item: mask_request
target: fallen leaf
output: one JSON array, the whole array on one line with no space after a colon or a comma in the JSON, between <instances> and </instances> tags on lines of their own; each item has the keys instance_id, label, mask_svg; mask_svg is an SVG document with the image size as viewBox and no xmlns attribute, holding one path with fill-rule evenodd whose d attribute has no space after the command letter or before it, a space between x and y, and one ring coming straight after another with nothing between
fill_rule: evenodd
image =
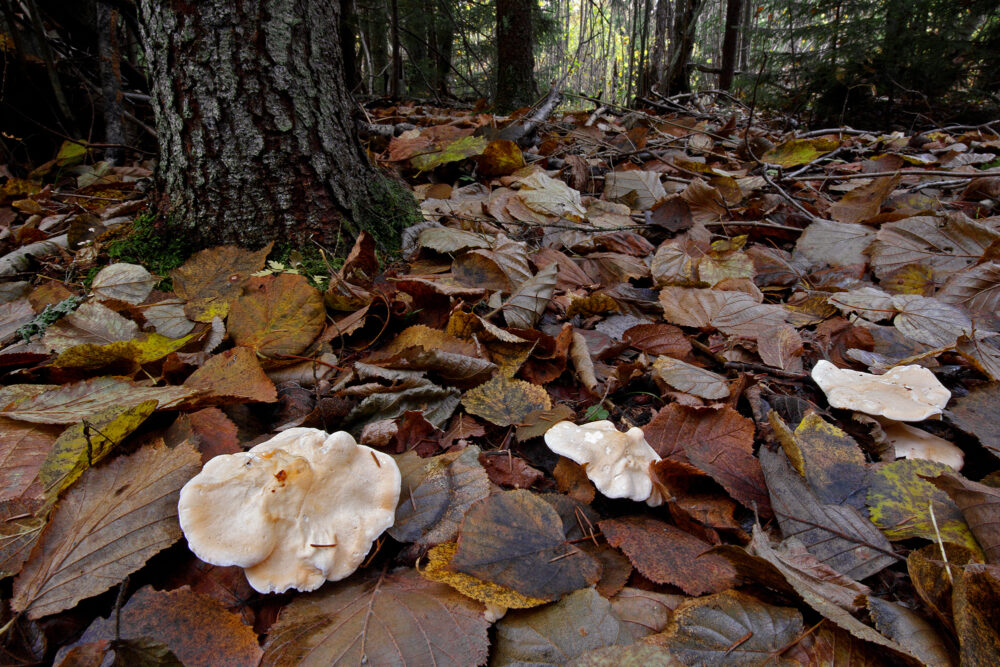
<instances>
[{"instance_id":1,"label":"fallen leaf","mask_svg":"<svg viewBox=\"0 0 1000 667\"><path fill-rule=\"evenodd\" d=\"M465 393L461 399L466 411L501 426L509 426L523 423L528 414L537 410L548 410L552 407L550 398L544 388L537 385L503 376L497 376L491 380Z\"/></svg>"},{"instance_id":2,"label":"fallen leaf","mask_svg":"<svg viewBox=\"0 0 1000 667\"><path fill-rule=\"evenodd\" d=\"M792 467L782 451L774 452L763 446L758 453L771 500L771 506L785 536L796 538L823 563L854 580L861 581L894 563L897 559L892 554L892 547L885 535L856 509L849 506L822 504L811 491L806 482Z\"/></svg>"},{"instance_id":3,"label":"fallen leaf","mask_svg":"<svg viewBox=\"0 0 1000 667\"><path fill-rule=\"evenodd\" d=\"M541 316L550 301L555 288L557 275L557 264L553 263L540 270L538 274L521 283L502 307L507 324L511 327L529 329L533 327Z\"/></svg>"},{"instance_id":4,"label":"fallen leaf","mask_svg":"<svg viewBox=\"0 0 1000 667\"><path fill-rule=\"evenodd\" d=\"M658 356L654 362L652 368L656 377L675 389L697 396L709 399L720 399L728 397L730 392L727 379L723 376L699 367L668 356Z\"/></svg>"},{"instance_id":5,"label":"fallen leaf","mask_svg":"<svg viewBox=\"0 0 1000 667\"><path fill-rule=\"evenodd\" d=\"M156 279L143 267L135 264L123 263L117 263L106 267L97 273L92 282L91 288L100 300L106 300L113 299L132 304L140 304L148 297L156 283Z\"/></svg>"},{"instance_id":6,"label":"fallen leaf","mask_svg":"<svg viewBox=\"0 0 1000 667\"><path fill-rule=\"evenodd\" d=\"M479 461L479 449L473 445L458 452L422 459L415 452L410 451L395 457L402 478L400 500L396 510L395 523L388 531L393 538L401 542L412 542L424 547L437 545L453 539L465 514L473 503L489 495L489 480Z\"/></svg>"},{"instance_id":7,"label":"fallen leaf","mask_svg":"<svg viewBox=\"0 0 1000 667\"><path fill-rule=\"evenodd\" d=\"M536 609L510 613L496 624L496 640L490 663L499 667L530 664L541 665L556 665L563 664L591 650L613 645L620 641L621 625L615 615L609 602L593 589L587 588L570 594L557 603Z\"/></svg>"},{"instance_id":8,"label":"fallen leaf","mask_svg":"<svg viewBox=\"0 0 1000 667\"><path fill-rule=\"evenodd\" d=\"M65 429L53 443L39 470L38 478L49 504L54 504L60 494L77 480L83 472L97 464L151 415L157 407L156 401L146 401L131 407L111 407Z\"/></svg>"},{"instance_id":9,"label":"fallen leaf","mask_svg":"<svg viewBox=\"0 0 1000 667\"><path fill-rule=\"evenodd\" d=\"M914 588L927 607L945 627L954 632L954 619L952 611L953 591L953 581L961 577L964 566L976 560L974 554L964 547L948 543L926 544L910 552L907 558L907 570ZM947 557L947 565L942 559Z\"/></svg>"},{"instance_id":10,"label":"fallen leaf","mask_svg":"<svg viewBox=\"0 0 1000 667\"><path fill-rule=\"evenodd\" d=\"M275 386L262 369L253 350L245 347L236 347L208 358L206 362L185 380L184 385L198 391L199 395L196 400L201 405L216 403L224 403L228 404L250 402L274 403L277 399Z\"/></svg>"},{"instance_id":11,"label":"fallen leaf","mask_svg":"<svg viewBox=\"0 0 1000 667\"><path fill-rule=\"evenodd\" d=\"M661 290L659 300L664 312L664 318L672 324L701 328L715 328L726 334L754 339L762 332L785 324L785 311L779 306L760 303L746 292L687 288L667 286Z\"/></svg>"},{"instance_id":12,"label":"fallen leaf","mask_svg":"<svg viewBox=\"0 0 1000 667\"><path fill-rule=\"evenodd\" d=\"M965 396L954 397L948 412L949 417L962 430L977 437L982 445L996 457L1000 457L1000 421L996 417L996 406L1000 404L1000 381L972 388Z\"/></svg>"},{"instance_id":13,"label":"fallen leaf","mask_svg":"<svg viewBox=\"0 0 1000 667\"><path fill-rule=\"evenodd\" d=\"M20 422L0 417L0 501L16 498L25 493L34 481L60 432L58 427Z\"/></svg>"},{"instance_id":14,"label":"fallen leaf","mask_svg":"<svg viewBox=\"0 0 1000 667\"><path fill-rule=\"evenodd\" d=\"M639 572L654 582L672 584L695 596L724 590L735 584L735 572L725 559L712 555L702 555L713 546L668 524L646 516L633 516L619 519L610 519L602 521L598 524L609 544L622 549Z\"/></svg>"},{"instance_id":15,"label":"fallen leaf","mask_svg":"<svg viewBox=\"0 0 1000 667\"><path fill-rule=\"evenodd\" d=\"M860 223L871 219L878 215L884 202L899 183L901 179L900 173L892 176L876 178L866 185L860 186L851 190L832 206L829 213L831 218L842 223Z\"/></svg>"},{"instance_id":16,"label":"fallen leaf","mask_svg":"<svg viewBox=\"0 0 1000 667\"><path fill-rule=\"evenodd\" d=\"M774 661L787 646L794 642L803 629L802 614L796 609L765 604L746 594L733 590L686 601L675 612L667 631L646 638L645 642L666 648L685 665L765 665Z\"/></svg>"},{"instance_id":17,"label":"fallen leaf","mask_svg":"<svg viewBox=\"0 0 1000 667\"><path fill-rule=\"evenodd\" d=\"M467 513L459 535L457 552L451 562L451 569L480 579L507 587L529 597L553 600L573 591L596 583L600 576L600 565L589 556L566 541L559 515L551 506L529 491L515 490L495 494L472 505Z\"/></svg>"},{"instance_id":18,"label":"fallen leaf","mask_svg":"<svg viewBox=\"0 0 1000 667\"><path fill-rule=\"evenodd\" d=\"M987 558L987 562L996 565L1000 560L1000 524L997 520L1000 509L1000 489L970 480L954 472L949 472L927 479L930 483L946 493L957 506Z\"/></svg>"},{"instance_id":19,"label":"fallen leaf","mask_svg":"<svg viewBox=\"0 0 1000 667\"><path fill-rule=\"evenodd\" d=\"M504 609L517 609L534 607L546 604L547 600L525 596L507 587L479 579L470 575L453 571L450 566L457 550L457 543L449 542L431 548L427 554L427 563L419 570L422 576L432 581L446 584L468 597L490 607Z\"/></svg>"},{"instance_id":20,"label":"fallen leaf","mask_svg":"<svg viewBox=\"0 0 1000 667\"><path fill-rule=\"evenodd\" d=\"M322 294L301 275L283 273L249 280L245 286L243 294L234 300L230 309L228 321L228 332L236 344L252 348L260 355L267 357L281 357L285 355L299 355L312 343L324 328L325 320L325 311Z\"/></svg>"},{"instance_id":21,"label":"fallen leaf","mask_svg":"<svg viewBox=\"0 0 1000 667\"><path fill-rule=\"evenodd\" d=\"M894 642L906 648L908 653L927 665L947 667L954 664L950 651L945 641L928 622L916 612L900 605L868 595L866 599L868 609L877 630Z\"/></svg>"},{"instance_id":22,"label":"fallen leaf","mask_svg":"<svg viewBox=\"0 0 1000 667\"><path fill-rule=\"evenodd\" d=\"M195 394L195 390L182 387L149 387L114 377L99 377L49 388L33 396L9 403L0 409L0 415L22 421L49 424L71 424L92 418L95 414L111 408L135 407L148 400L158 401L157 409L165 409L176 406L185 399Z\"/></svg>"},{"instance_id":23,"label":"fallen leaf","mask_svg":"<svg viewBox=\"0 0 1000 667\"><path fill-rule=\"evenodd\" d=\"M975 263L990 245L1000 238L1000 232L960 214L953 214L947 217L929 216L913 216L897 222L882 224L869 250L873 272L880 278L908 265L920 263L932 269L940 281Z\"/></svg>"},{"instance_id":24,"label":"fallen leaf","mask_svg":"<svg viewBox=\"0 0 1000 667\"><path fill-rule=\"evenodd\" d=\"M80 600L101 593L144 565L147 559L178 540L182 535L176 518L179 489L198 471L200 456L192 446L183 445L171 450L161 446L143 448L131 456L117 458L106 465L89 470L58 506L31 555L13 584L12 608L35 619L73 607Z\"/></svg>"},{"instance_id":25,"label":"fallen leaf","mask_svg":"<svg viewBox=\"0 0 1000 667\"><path fill-rule=\"evenodd\" d=\"M774 164L784 167L794 167L809 163L825 154L833 151L840 147L840 143L837 139L830 137L817 137L806 139L790 139L768 150L762 155L756 156L762 161L770 164Z\"/></svg>"},{"instance_id":26,"label":"fallen leaf","mask_svg":"<svg viewBox=\"0 0 1000 667\"><path fill-rule=\"evenodd\" d=\"M154 637L180 660L185 667L240 667L257 664L263 653L258 644L256 634L251 627L244 625L239 616L226 610L221 604L205 595L192 591L186 587L169 591L157 591L147 585L134 593L120 610L120 619L113 614L108 618L98 618L85 631L78 644L101 641L115 641L120 633L121 639L141 643L145 638ZM124 665L142 665L143 663L125 661Z\"/></svg>"},{"instance_id":27,"label":"fallen leaf","mask_svg":"<svg viewBox=\"0 0 1000 667\"><path fill-rule=\"evenodd\" d=\"M848 505L863 510L868 489L869 473L863 452L854 440L843 431L813 412L807 413L794 432L789 431L777 415L772 412L771 424L786 454L805 478L813 492L821 503L835 505Z\"/></svg>"},{"instance_id":28,"label":"fallen leaf","mask_svg":"<svg viewBox=\"0 0 1000 667\"><path fill-rule=\"evenodd\" d=\"M967 547L975 553L981 553L980 548L957 506L946 493L924 479L952 472L951 468L944 464L918 459L902 459L891 463L876 464L866 502L872 522L890 539L900 540L918 537L933 541L942 540ZM931 502L937 526L936 531L930 513Z\"/></svg>"},{"instance_id":29,"label":"fallen leaf","mask_svg":"<svg viewBox=\"0 0 1000 667\"><path fill-rule=\"evenodd\" d=\"M426 580L412 570L400 570L390 573L360 578L355 577L311 594L298 596L283 609L278 621L271 627L260 666L296 665L367 664L376 667L404 664L466 667L485 663L489 643L487 635L488 623L484 618L482 605L456 592L446 585Z\"/></svg>"},{"instance_id":30,"label":"fallen leaf","mask_svg":"<svg viewBox=\"0 0 1000 667\"><path fill-rule=\"evenodd\" d=\"M210 322L216 317L225 318L229 312L230 305L240 294L243 284L251 275L264 267L266 258L272 247L272 243L257 251L251 251L234 246L224 246L207 249L195 253L180 267L171 272L174 290L178 297L187 301L185 312L190 319L199 322Z\"/></svg>"},{"instance_id":31,"label":"fallen leaf","mask_svg":"<svg viewBox=\"0 0 1000 667\"><path fill-rule=\"evenodd\" d=\"M992 665L1000 653L1000 633L997 629L996 619L1000 617L1000 573L996 566L974 563L966 566L961 576L955 579L953 605L956 632L960 645L961 665Z\"/></svg>"},{"instance_id":32,"label":"fallen leaf","mask_svg":"<svg viewBox=\"0 0 1000 667\"><path fill-rule=\"evenodd\" d=\"M664 648L638 643L624 646L613 646L592 650L582 654L566 664L570 667L682 667L683 663Z\"/></svg>"}]
</instances>

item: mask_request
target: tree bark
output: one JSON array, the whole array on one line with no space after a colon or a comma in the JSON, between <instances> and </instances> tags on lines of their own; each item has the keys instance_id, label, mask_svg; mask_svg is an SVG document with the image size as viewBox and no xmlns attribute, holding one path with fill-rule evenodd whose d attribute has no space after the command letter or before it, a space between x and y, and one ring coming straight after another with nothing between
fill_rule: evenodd
<instances>
[{"instance_id":1,"label":"tree bark","mask_svg":"<svg viewBox=\"0 0 1000 667\"><path fill-rule=\"evenodd\" d=\"M691 92L688 67L694 44L694 35L698 17L704 4L704 0L678 0L671 36L671 43L669 63L661 87L667 94L674 94Z\"/></svg>"},{"instance_id":2,"label":"tree bark","mask_svg":"<svg viewBox=\"0 0 1000 667\"><path fill-rule=\"evenodd\" d=\"M371 165L356 135L350 96L345 88L339 31L340 0L274 0L236 3L219 0L191 3L186 0L139 0L160 148L157 176L161 210L171 233L181 233L198 247L232 243L254 248L273 240L286 240L298 246L312 240L331 247L365 229L384 247L398 246L400 229L414 220L415 207L410 193L381 177Z\"/></svg>"},{"instance_id":3,"label":"tree bark","mask_svg":"<svg viewBox=\"0 0 1000 667\"><path fill-rule=\"evenodd\" d=\"M728 91L731 87L734 73L736 67L737 51L743 0L727 0L727 4L725 20L725 27L723 37L721 64L721 72L719 78L719 89Z\"/></svg>"},{"instance_id":4,"label":"tree bark","mask_svg":"<svg viewBox=\"0 0 1000 667\"><path fill-rule=\"evenodd\" d=\"M537 96L537 88L534 77L533 39L531 18L532 7L536 0L497 0L496 14L497 28L496 34L497 44L497 80L495 106L500 112L507 112L532 104Z\"/></svg>"}]
</instances>

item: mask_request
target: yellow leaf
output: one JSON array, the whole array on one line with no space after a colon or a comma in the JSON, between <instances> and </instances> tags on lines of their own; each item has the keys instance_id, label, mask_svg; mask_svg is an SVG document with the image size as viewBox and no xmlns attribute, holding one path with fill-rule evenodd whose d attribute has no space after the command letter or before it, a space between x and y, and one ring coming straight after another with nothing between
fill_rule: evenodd
<instances>
[{"instance_id":1,"label":"yellow leaf","mask_svg":"<svg viewBox=\"0 0 1000 667\"><path fill-rule=\"evenodd\" d=\"M792 167L801 165L811 162L817 158L838 148L840 144L838 139L819 137L810 139L791 139L767 151L760 159L764 162L785 167Z\"/></svg>"},{"instance_id":2,"label":"yellow leaf","mask_svg":"<svg viewBox=\"0 0 1000 667\"><path fill-rule=\"evenodd\" d=\"M58 437L39 472L39 479L43 485L48 503L55 503L60 493L74 482L86 470L98 462L148 418L155 410L158 404L157 400L147 400L130 408L113 407L69 427Z\"/></svg>"},{"instance_id":3,"label":"yellow leaf","mask_svg":"<svg viewBox=\"0 0 1000 667\"><path fill-rule=\"evenodd\" d=\"M866 502L869 508L870 518L890 540L900 540L918 537L936 542L939 531L942 541L963 546L973 551L978 559L984 559L982 552L957 506L946 493L924 479L953 471L949 466L937 462L915 459L903 459L877 467L873 475ZM935 530L929 513L932 502L938 531Z\"/></svg>"},{"instance_id":4,"label":"yellow leaf","mask_svg":"<svg viewBox=\"0 0 1000 667\"><path fill-rule=\"evenodd\" d=\"M551 400L543 387L525 381L498 376L464 394L462 402L468 412L484 418L499 426L508 426L523 423L528 414L536 410L551 410Z\"/></svg>"}]
</instances>

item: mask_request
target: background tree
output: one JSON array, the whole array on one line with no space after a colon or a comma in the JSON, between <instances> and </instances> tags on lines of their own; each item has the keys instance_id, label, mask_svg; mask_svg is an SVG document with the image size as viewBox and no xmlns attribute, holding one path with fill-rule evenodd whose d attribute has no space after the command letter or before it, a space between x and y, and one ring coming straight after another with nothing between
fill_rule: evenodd
<instances>
[{"instance_id":1,"label":"background tree","mask_svg":"<svg viewBox=\"0 0 1000 667\"><path fill-rule=\"evenodd\" d=\"M496 0L496 90L494 105L500 112L507 112L533 103L539 94L534 76L534 63L532 29L532 6L537 0Z\"/></svg>"},{"instance_id":2,"label":"background tree","mask_svg":"<svg viewBox=\"0 0 1000 667\"><path fill-rule=\"evenodd\" d=\"M183 234L199 246L232 243L256 248L275 238L302 244L312 239L330 247L365 228L383 247L397 246L399 229L413 221L413 198L375 171L356 137L351 99L344 85L343 57L339 38L340 0L282 0L235 3L219 0L201 2L195 7L184 0L139 0L160 148L158 171L161 211L166 213L170 231Z\"/></svg>"}]
</instances>

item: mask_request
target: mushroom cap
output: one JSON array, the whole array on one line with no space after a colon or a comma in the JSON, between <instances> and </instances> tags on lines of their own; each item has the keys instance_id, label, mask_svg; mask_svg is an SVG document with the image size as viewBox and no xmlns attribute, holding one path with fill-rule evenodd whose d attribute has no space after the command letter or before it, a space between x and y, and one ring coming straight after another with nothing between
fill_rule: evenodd
<instances>
[{"instance_id":1,"label":"mushroom cap","mask_svg":"<svg viewBox=\"0 0 1000 667\"><path fill-rule=\"evenodd\" d=\"M249 583L258 592L282 592L291 588L303 591L313 591L328 580L339 580L352 574L362 563L374 540L393 524L400 490L400 473L393 458L357 443L347 432L329 433L316 429L294 427L243 453L214 457L182 488L178 504L179 522L193 553L207 563L244 566Z\"/></svg>"},{"instance_id":2,"label":"mushroom cap","mask_svg":"<svg viewBox=\"0 0 1000 667\"><path fill-rule=\"evenodd\" d=\"M646 501L654 490L649 473L649 464L661 459L646 441L640 428L634 427L623 433L617 430L613 423L605 420L592 422L579 426L567 421L555 423L545 434L544 439L550 450L579 464L584 465L587 475L601 493L610 498L627 498L637 501Z\"/></svg>"},{"instance_id":3,"label":"mushroom cap","mask_svg":"<svg viewBox=\"0 0 1000 667\"><path fill-rule=\"evenodd\" d=\"M837 367L828 361L820 360L813 369L811 376L823 391L832 407L849 409L900 421L920 421L941 413L951 396L950 391L941 384L929 369L916 365L911 365L895 367L883 375L875 375Z\"/></svg>"}]
</instances>

